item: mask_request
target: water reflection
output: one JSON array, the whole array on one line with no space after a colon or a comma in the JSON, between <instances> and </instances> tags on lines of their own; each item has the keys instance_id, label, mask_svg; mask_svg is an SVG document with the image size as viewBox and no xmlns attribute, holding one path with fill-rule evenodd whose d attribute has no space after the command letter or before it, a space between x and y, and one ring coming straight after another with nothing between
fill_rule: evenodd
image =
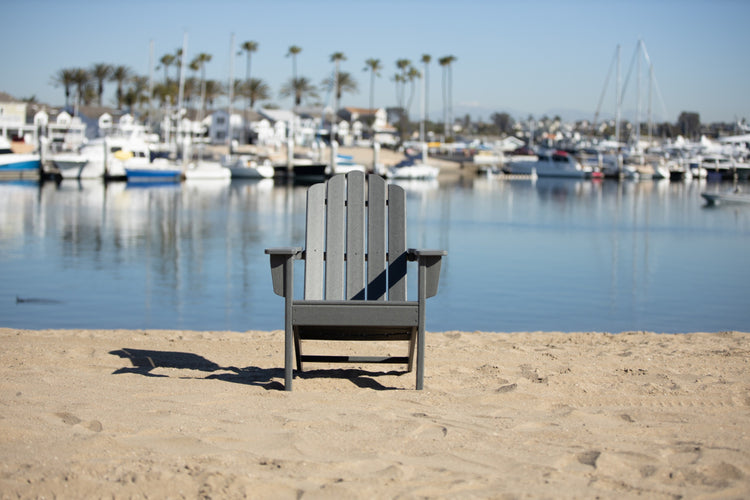
<instances>
[{"instance_id":1,"label":"water reflection","mask_svg":"<svg viewBox=\"0 0 750 500\"><path fill-rule=\"evenodd\" d=\"M580 181L564 180L509 181L480 177L451 183L413 181L402 184L407 192L409 246L446 249L450 254L444 262L440 293L431 301L427 328L435 330L621 330L644 329L666 331L741 329L750 327L750 317L743 302L749 274L743 263L750 231L750 209L705 210L698 194L706 187L700 183ZM8 326L28 327L175 328L244 330L281 328L282 302L272 294L265 247L303 244L306 186L276 185L272 180L219 182L202 182L137 187L122 183L0 184L0 270L6 277L0 291L0 315ZM49 315L15 305L15 296L47 297L63 303ZM414 270L410 270L409 293L415 294ZM301 267L294 285L301 294Z\"/></svg>"}]
</instances>

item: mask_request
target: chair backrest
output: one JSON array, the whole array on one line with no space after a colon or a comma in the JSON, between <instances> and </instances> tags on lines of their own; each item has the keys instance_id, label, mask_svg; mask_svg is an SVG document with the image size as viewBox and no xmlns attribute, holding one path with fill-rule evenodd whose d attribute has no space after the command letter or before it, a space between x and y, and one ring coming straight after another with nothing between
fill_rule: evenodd
<instances>
[{"instance_id":1,"label":"chair backrest","mask_svg":"<svg viewBox=\"0 0 750 500\"><path fill-rule=\"evenodd\" d=\"M307 206L304 292L306 300L406 300L406 238L405 193L400 186L388 185L381 176L370 174L366 185L363 172L353 171L347 174L336 175L327 181L310 187L307 196Z\"/></svg>"}]
</instances>

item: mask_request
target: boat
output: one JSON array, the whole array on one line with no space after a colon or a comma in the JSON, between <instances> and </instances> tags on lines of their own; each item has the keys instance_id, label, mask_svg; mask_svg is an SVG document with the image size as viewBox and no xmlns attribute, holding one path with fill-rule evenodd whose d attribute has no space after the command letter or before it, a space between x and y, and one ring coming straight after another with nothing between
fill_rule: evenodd
<instances>
[{"instance_id":1,"label":"boat","mask_svg":"<svg viewBox=\"0 0 750 500\"><path fill-rule=\"evenodd\" d=\"M709 206L724 204L750 204L750 194L744 193L737 187L729 191L722 193L715 192L717 193L702 192L701 195Z\"/></svg>"},{"instance_id":2,"label":"boat","mask_svg":"<svg viewBox=\"0 0 750 500\"><path fill-rule=\"evenodd\" d=\"M333 175L343 173L347 173L351 171L357 171L366 172L367 168L363 165L356 163L351 155L347 155L337 154L335 158L334 163L331 169L331 174Z\"/></svg>"},{"instance_id":3,"label":"boat","mask_svg":"<svg viewBox=\"0 0 750 500\"><path fill-rule=\"evenodd\" d=\"M539 177L556 177L579 178L587 178L592 176L593 169L583 166L570 154L564 151L558 150L551 150L549 151L539 152L537 160L510 161L504 169L507 173L518 175L531 175L534 173Z\"/></svg>"},{"instance_id":4,"label":"boat","mask_svg":"<svg viewBox=\"0 0 750 500\"><path fill-rule=\"evenodd\" d=\"M504 158L502 152L498 152L490 149L479 149L473 157L472 161L475 165L484 166L490 166L502 164L504 162Z\"/></svg>"},{"instance_id":5,"label":"boat","mask_svg":"<svg viewBox=\"0 0 750 500\"><path fill-rule=\"evenodd\" d=\"M11 180L26 179L30 180L39 178L41 167L41 159L39 154L33 153L17 153L13 151L11 143L5 136L0 136L0 179L5 180Z\"/></svg>"},{"instance_id":6,"label":"boat","mask_svg":"<svg viewBox=\"0 0 750 500\"><path fill-rule=\"evenodd\" d=\"M181 181L183 176L182 167L164 158L158 158L151 162L131 162L125 167L125 171L128 184L159 183L175 183Z\"/></svg>"},{"instance_id":7,"label":"boat","mask_svg":"<svg viewBox=\"0 0 750 500\"><path fill-rule=\"evenodd\" d=\"M433 166L426 162L427 158L427 146L425 143L422 148L421 159L419 159L419 154L410 153L408 149L405 153L406 158L397 164L386 170L386 177L390 179L417 180L431 180L436 179L439 173L439 167Z\"/></svg>"},{"instance_id":8,"label":"boat","mask_svg":"<svg viewBox=\"0 0 750 500\"><path fill-rule=\"evenodd\" d=\"M261 161L256 157L251 155L241 155L237 157L225 156L222 160L222 165L230 171L232 178L244 178L251 179L272 178L274 175L274 169L269 159Z\"/></svg>"},{"instance_id":9,"label":"boat","mask_svg":"<svg viewBox=\"0 0 750 500\"><path fill-rule=\"evenodd\" d=\"M58 170L62 179L126 178L125 164L134 158L138 161L150 160L152 155L148 142L144 138L137 136L117 136L96 138L81 146L77 152L61 153L52 156L51 160Z\"/></svg>"},{"instance_id":10,"label":"boat","mask_svg":"<svg viewBox=\"0 0 750 500\"><path fill-rule=\"evenodd\" d=\"M231 171L220 163L219 162L198 160L190 163L184 169L182 173L186 181L203 181L226 180L231 179Z\"/></svg>"}]
</instances>

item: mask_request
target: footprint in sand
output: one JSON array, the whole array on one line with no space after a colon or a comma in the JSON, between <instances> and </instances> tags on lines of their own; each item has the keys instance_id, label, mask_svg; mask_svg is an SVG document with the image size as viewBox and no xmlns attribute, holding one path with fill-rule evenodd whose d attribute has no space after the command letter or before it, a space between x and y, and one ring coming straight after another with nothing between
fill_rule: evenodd
<instances>
[{"instance_id":1,"label":"footprint in sand","mask_svg":"<svg viewBox=\"0 0 750 500\"><path fill-rule=\"evenodd\" d=\"M66 412L59 412L54 415L58 417L67 425L73 426L75 425L82 424L82 420L76 416L70 413ZM83 424L83 426L93 432L101 432L103 429L101 422L97 420L93 420Z\"/></svg>"}]
</instances>

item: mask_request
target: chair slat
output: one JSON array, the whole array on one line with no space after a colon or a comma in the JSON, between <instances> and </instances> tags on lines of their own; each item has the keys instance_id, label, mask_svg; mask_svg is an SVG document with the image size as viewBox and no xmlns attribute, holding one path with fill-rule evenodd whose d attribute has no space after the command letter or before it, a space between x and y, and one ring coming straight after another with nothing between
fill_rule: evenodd
<instances>
[{"instance_id":1,"label":"chair slat","mask_svg":"<svg viewBox=\"0 0 750 500\"><path fill-rule=\"evenodd\" d=\"M324 258L325 246L324 242L325 230L325 184L317 184L310 187L307 194L306 247L304 286L304 297L309 300L319 300L323 298Z\"/></svg>"},{"instance_id":2,"label":"chair slat","mask_svg":"<svg viewBox=\"0 0 750 500\"><path fill-rule=\"evenodd\" d=\"M394 185L388 185L388 283L389 287L388 300L401 301L406 300L407 287L406 282L407 263L406 248L405 192L402 187Z\"/></svg>"},{"instance_id":3,"label":"chair slat","mask_svg":"<svg viewBox=\"0 0 750 500\"><path fill-rule=\"evenodd\" d=\"M333 176L328 182L326 214L326 226L325 230L326 238L325 293L325 300L343 300L345 289L345 264L344 257L346 236L345 231L345 174Z\"/></svg>"},{"instance_id":4,"label":"chair slat","mask_svg":"<svg viewBox=\"0 0 750 500\"><path fill-rule=\"evenodd\" d=\"M350 172L347 178L347 210L346 223L347 227L346 248L346 299L365 300L365 198L364 172Z\"/></svg>"},{"instance_id":5,"label":"chair slat","mask_svg":"<svg viewBox=\"0 0 750 500\"><path fill-rule=\"evenodd\" d=\"M368 250L367 267L368 284L367 289L367 300L385 300L387 284L386 275L386 181L378 175L368 175L368 223L367 246Z\"/></svg>"}]
</instances>

